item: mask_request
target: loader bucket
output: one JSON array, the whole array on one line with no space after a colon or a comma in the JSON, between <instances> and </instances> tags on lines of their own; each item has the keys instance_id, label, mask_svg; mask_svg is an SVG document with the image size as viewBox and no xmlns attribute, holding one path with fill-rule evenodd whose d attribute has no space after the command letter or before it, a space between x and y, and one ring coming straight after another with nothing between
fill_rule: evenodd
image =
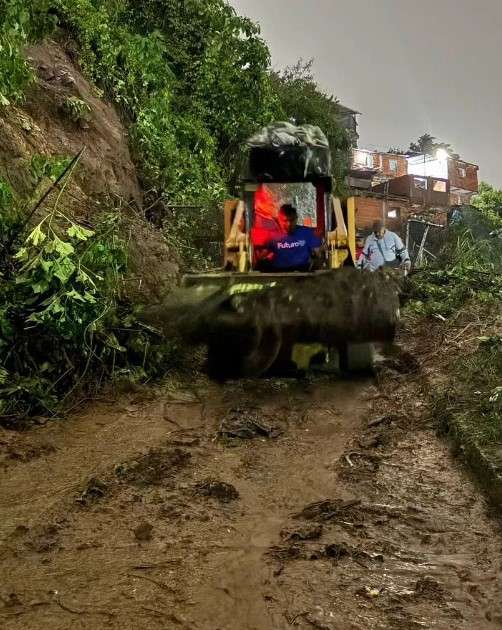
<instances>
[{"instance_id":1,"label":"loader bucket","mask_svg":"<svg viewBox=\"0 0 502 630\"><path fill-rule=\"evenodd\" d=\"M391 273L363 273L353 268L347 268L316 274L235 274L213 276L206 274L187 282L188 286L172 293L164 303L146 312L147 320L169 333L176 330L190 344L204 344L208 346L208 365L210 376L219 379L258 376L268 371L286 349L289 353L295 344L320 344L326 347L344 348L349 344L360 344L391 341L394 337L399 315L398 285Z\"/></svg>"}]
</instances>

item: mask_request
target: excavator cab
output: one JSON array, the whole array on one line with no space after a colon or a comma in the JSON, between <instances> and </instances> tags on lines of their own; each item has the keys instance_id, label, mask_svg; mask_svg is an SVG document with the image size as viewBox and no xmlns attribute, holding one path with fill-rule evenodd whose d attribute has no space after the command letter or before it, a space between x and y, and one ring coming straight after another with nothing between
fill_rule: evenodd
<instances>
[{"instance_id":1,"label":"excavator cab","mask_svg":"<svg viewBox=\"0 0 502 630\"><path fill-rule=\"evenodd\" d=\"M225 229L224 250L224 270L236 273L256 272L260 270L258 251L278 232L277 217L278 211L283 203L290 203L297 208L299 215L299 225L311 228L325 245L321 259L312 271L335 269L345 266L354 266L356 257L355 200L350 198L344 202L332 194L332 179L325 177L316 181L286 182L242 182L240 199L228 199L224 205L224 225Z\"/></svg>"}]
</instances>

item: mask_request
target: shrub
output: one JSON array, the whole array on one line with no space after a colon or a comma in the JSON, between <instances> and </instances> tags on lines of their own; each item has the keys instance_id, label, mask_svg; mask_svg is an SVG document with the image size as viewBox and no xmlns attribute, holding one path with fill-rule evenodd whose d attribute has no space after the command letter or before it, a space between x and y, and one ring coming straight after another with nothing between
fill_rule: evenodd
<instances>
[{"instance_id":1,"label":"shrub","mask_svg":"<svg viewBox=\"0 0 502 630\"><path fill-rule=\"evenodd\" d=\"M19 214L13 212L0 218L2 234L17 235L16 241L10 238L2 252L0 263L0 416L15 417L37 414L55 414L75 394L97 388L102 381L126 373L144 377L154 374L172 364L174 345L163 343L155 331L139 322L136 308L122 296L122 280L127 268L126 244L121 237L121 217L115 212L106 213L92 230L71 220L64 212L55 208L26 234L19 236L23 223Z\"/></svg>"}]
</instances>

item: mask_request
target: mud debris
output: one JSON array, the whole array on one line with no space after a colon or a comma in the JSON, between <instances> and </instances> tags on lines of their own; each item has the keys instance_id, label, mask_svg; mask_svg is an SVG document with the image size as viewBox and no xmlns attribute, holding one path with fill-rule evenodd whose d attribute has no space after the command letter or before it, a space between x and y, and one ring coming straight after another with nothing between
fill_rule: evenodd
<instances>
[{"instance_id":1,"label":"mud debris","mask_svg":"<svg viewBox=\"0 0 502 630\"><path fill-rule=\"evenodd\" d=\"M109 486L103 481L95 477L89 480L84 490L76 500L77 502L84 506L87 506L98 501L106 496L109 490Z\"/></svg>"},{"instance_id":2,"label":"mud debris","mask_svg":"<svg viewBox=\"0 0 502 630\"><path fill-rule=\"evenodd\" d=\"M378 427L382 425L388 425L396 421L396 417L392 415L383 415L377 417L373 419L368 422L368 428L373 428Z\"/></svg>"},{"instance_id":3,"label":"mud debris","mask_svg":"<svg viewBox=\"0 0 502 630\"><path fill-rule=\"evenodd\" d=\"M415 587L415 591L416 595L423 597L425 599L429 599L435 601L445 601L445 591L443 587L435 580L432 577L426 576L417 580Z\"/></svg>"},{"instance_id":4,"label":"mud debris","mask_svg":"<svg viewBox=\"0 0 502 630\"><path fill-rule=\"evenodd\" d=\"M406 414L406 422L385 420L369 428L368 421L389 415L396 405L384 396L369 413L359 385L327 383L304 389L270 392L254 396L264 404L256 409L258 422L287 427L288 439L270 440L263 433L256 436L258 442L240 441L233 449L213 438L226 408L236 413L234 386L222 392L216 388L205 409L206 430L173 431L171 442L158 441L166 432L163 404L125 420L121 411L107 436L119 436L114 450L108 448L105 462L98 447L78 452L97 452L91 468L85 456L81 455L84 500L89 501L89 510L75 504L75 476L65 475L72 462L59 441L56 462L63 459L41 496L40 481L16 504L19 491L26 487L31 466L10 466L13 481L5 510L11 516L4 553L7 579L2 593L18 593L23 605L0 606L0 622L14 630L60 628L78 614L90 629L103 627L102 616L109 612L107 626L114 630L155 627L285 630L292 627L337 630L410 630L416 628L495 630L500 617L499 540L482 502L466 479L450 464L447 449L428 426L410 431L407 424L423 414L423 408ZM361 480L356 476L366 460L358 452L381 457L379 469ZM27 603L44 599L46 582L64 594L58 602L51 598L44 610ZM179 407L179 426L199 422L198 412L191 406ZM82 422L64 426L65 436L81 439ZM138 455L128 438L133 423L138 442L149 445ZM61 492L62 499L47 512L43 497ZM101 444L104 437L89 429L86 444ZM119 563L123 599L114 604ZM56 575L76 577L71 586L53 583ZM239 396L239 409L253 409L253 402ZM157 433L145 440L145 417ZM361 402L356 422L353 415L354 396ZM36 516L24 506L39 499ZM351 471L348 484L340 480L340 471ZM34 462L41 476L47 463ZM352 453L353 469L343 458Z\"/></svg>"},{"instance_id":5,"label":"mud debris","mask_svg":"<svg viewBox=\"0 0 502 630\"><path fill-rule=\"evenodd\" d=\"M322 537L323 532L323 528L321 524L313 524L311 525L307 525L303 527L283 529L280 534L282 539L286 541L297 541L316 540Z\"/></svg>"},{"instance_id":6,"label":"mud debris","mask_svg":"<svg viewBox=\"0 0 502 630\"><path fill-rule=\"evenodd\" d=\"M138 525L133 531L135 537L138 541L145 542L152 540L154 528L152 524L147 522L145 522Z\"/></svg>"},{"instance_id":7,"label":"mud debris","mask_svg":"<svg viewBox=\"0 0 502 630\"><path fill-rule=\"evenodd\" d=\"M236 488L231 484L215 480L207 480L196 485L194 489L194 493L205 497L213 498L223 503L229 503L240 498L240 495Z\"/></svg>"},{"instance_id":8,"label":"mud debris","mask_svg":"<svg viewBox=\"0 0 502 630\"><path fill-rule=\"evenodd\" d=\"M43 444L39 446L32 446L28 445L23 447L17 447L11 446L6 449L6 458L10 460L25 463L29 462L36 459L56 453L56 449L54 445L50 444Z\"/></svg>"},{"instance_id":9,"label":"mud debris","mask_svg":"<svg viewBox=\"0 0 502 630\"><path fill-rule=\"evenodd\" d=\"M298 545L275 545L270 548L267 553L267 556L271 558L279 561L283 563L289 560L294 560L301 559L305 557L302 548ZM276 576L282 572L282 568L276 572Z\"/></svg>"},{"instance_id":10,"label":"mud debris","mask_svg":"<svg viewBox=\"0 0 502 630\"><path fill-rule=\"evenodd\" d=\"M131 485L139 487L143 487L151 485L160 485L170 476L187 465L191 458L191 453L178 448L172 449L164 448L162 449L152 449L146 454L139 458L120 465L116 467L115 472L116 476L121 480Z\"/></svg>"},{"instance_id":11,"label":"mud debris","mask_svg":"<svg viewBox=\"0 0 502 630\"><path fill-rule=\"evenodd\" d=\"M255 438L263 437L270 439L279 437L284 431L282 427L274 423L257 408L240 408L231 409L222 420L218 433L221 438L227 440L249 440Z\"/></svg>"},{"instance_id":12,"label":"mud debris","mask_svg":"<svg viewBox=\"0 0 502 630\"><path fill-rule=\"evenodd\" d=\"M30 540L28 540L25 544L27 548L37 553L42 554L48 553L56 549L59 544L59 539L60 527L54 524L50 524L39 527L35 530Z\"/></svg>"},{"instance_id":13,"label":"mud debris","mask_svg":"<svg viewBox=\"0 0 502 630\"><path fill-rule=\"evenodd\" d=\"M357 499L347 501L341 500L325 500L313 503L308 505L300 512L294 516L295 519L316 520L320 520L327 521L352 515L357 512L362 502Z\"/></svg>"}]
</instances>

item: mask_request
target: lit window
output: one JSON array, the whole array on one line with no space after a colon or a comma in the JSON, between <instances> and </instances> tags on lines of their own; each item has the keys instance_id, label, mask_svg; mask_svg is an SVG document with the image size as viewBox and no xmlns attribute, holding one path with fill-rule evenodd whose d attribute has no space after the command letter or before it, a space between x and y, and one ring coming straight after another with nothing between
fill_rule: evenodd
<instances>
[{"instance_id":1,"label":"lit window","mask_svg":"<svg viewBox=\"0 0 502 630\"><path fill-rule=\"evenodd\" d=\"M434 180L433 185L433 191L436 192L446 193L447 192L446 183L445 181L438 180Z\"/></svg>"},{"instance_id":2,"label":"lit window","mask_svg":"<svg viewBox=\"0 0 502 630\"><path fill-rule=\"evenodd\" d=\"M401 212L399 207L391 207L387 212L387 218L392 219L399 219L400 217L400 212Z\"/></svg>"},{"instance_id":3,"label":"lit window","mask_svg":"<svg viewBox=\"0 0 502 630\"><path fill-rule=\"evenodd\" d=\"M396 159L390 159L389 162L389 168L393 173L397 172L398 168L398 163Z\"/></svg>"},{"instance_id":4,"label":"lit window","mask_svg":"<svg viewBox=\"0 0 502 630\"><path fill-rule=\"evenodd\" d=\"M427 182L426 178L420 177L415 177L414 180L414 187L419 190L427 190Z\"/></svg>"},{"instance_id":5,"label":"lit window","mask_svg":"<svg viewBox=\"0 0 502 630\"><path fill-rule=\"evenodd\" d=\"M362 151L356 151L355 154L355 158L354 160L356 164L365 165L366 163L366 156L367 156L366 152Z\"/></svg>"}]
</instances>

